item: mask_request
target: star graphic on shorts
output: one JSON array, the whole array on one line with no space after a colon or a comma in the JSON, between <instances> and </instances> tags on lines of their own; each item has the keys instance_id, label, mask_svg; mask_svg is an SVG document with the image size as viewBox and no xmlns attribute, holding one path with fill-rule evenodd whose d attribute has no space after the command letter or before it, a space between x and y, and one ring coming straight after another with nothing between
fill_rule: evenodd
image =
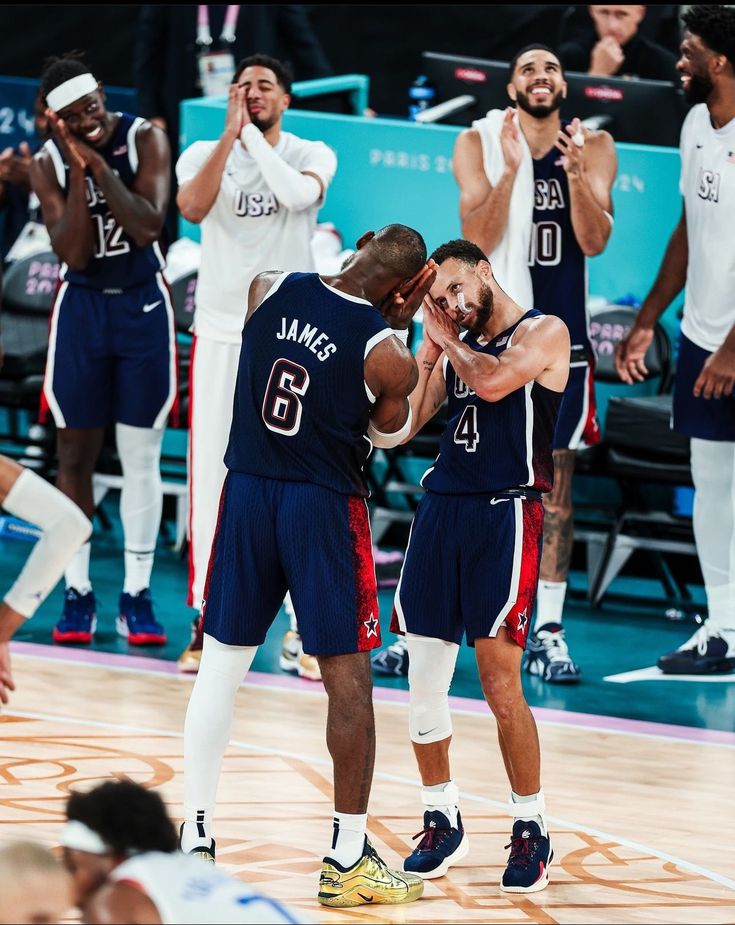
<instances>
[{"instance_id":1,"label":"star graphic on shorts","mask_svg":"<svg viewBox=\"0 0 735 925\"><path fill-rule=\"evenodd\" d=\"M371 612L369 619L363 622L367 629L367 637L369 638L372 636L377 636L378 621L375 617L373 613Z\"/></svg>"},{"instance_id":2,"label":"star graphic on shorts","mask_svg":"<svg viewBox=\"0 0 735 925\"><path fill-rule=\"evenodd\" d=\"M520 633L525 629L528 621L527 612L527 606L523 611L518 613L518 623L517 629Z\"/></svg>"}]
</instances>

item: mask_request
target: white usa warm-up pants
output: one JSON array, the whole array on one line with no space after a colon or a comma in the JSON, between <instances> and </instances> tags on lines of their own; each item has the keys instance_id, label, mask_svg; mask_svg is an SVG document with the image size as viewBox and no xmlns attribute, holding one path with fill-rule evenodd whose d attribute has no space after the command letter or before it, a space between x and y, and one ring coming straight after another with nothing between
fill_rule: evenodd
<instances>
[{"instance_id":1,"label":"white usa warm-up pants","mask_svg":"<svg viewBox=\"0 0 735 925\"><path fill-rule=\"evenodd\" d=\"M240 344L219 342L203 336L196 336L193 341L190 372L188 474L188 502L189 580L188 605L201 610L210 552L216 528L221 492L227 470L223 461L229 438L240 348Z\"/></svg>"}]
</instances>

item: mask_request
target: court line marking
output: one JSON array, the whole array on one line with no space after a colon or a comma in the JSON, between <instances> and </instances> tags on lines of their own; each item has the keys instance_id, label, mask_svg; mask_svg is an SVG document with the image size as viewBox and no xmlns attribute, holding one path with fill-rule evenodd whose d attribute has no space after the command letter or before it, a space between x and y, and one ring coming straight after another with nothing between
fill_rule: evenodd
<instances>
[{"instance_id":1,"label":"court line marking","mask_svg":"<svg viewBox=\"0 0 735 925\"><path fill-rule=\"evenodd\" d=\"M554 816L547 815L548 822L575 831L579 831L607 841L611 841L639 852L644 856L648 854L709 879L735 892L735 881L698 865L669 854L633 841ZM98 728L132 732L149 736L161 736L184 740L184 733L180 732L126 724L116 724L106 721L79 719L73 717L9 710L6 715L40 720L71 723ZM332 768L331 760L296 752L242 742L238 740L230 740L229 745L245 751L290 758L324 767ZM462 797L500 810L507 815L507 802L498 801L462 790ZM419 789L420 781L375 770L373 777Z\"/></svg>"},{"instance_id":2,"label":"court line marking","mask_svg":"<svg viewBox=\"0 0 735 925\"><path fill-rule=\"evenodd\" d=\"M639 681L664 681L719 683L735 683L735 673L731 672L715 675L702 676L698 675L680 675L664 674L656 665L651 667L614 674L603 677L604 681L616 683L627 683Z\"/></svg>"},{"instance_id":3,"label":"court line marking","mask_svg":"<svg viewBox=\"0 0 735 925\"><path fill-rule=\"evenodd\" d=\"M539 723L565 728L582 729L609 734L621 734L663 741L692 743L731 749L735 749L735 734L726 731L637 720L533 706L530 710ZM11 653L36 658L86 667L90 665L117 672L124 671L176 679L180 682L193 684L196 673L180 673L175 663L142 656L131 656L94 650L62 649L36 643L11 642ZM296 691L313 696L326 696L323 686L315 682L293 677L250 670L242 686L261 689L265 687L283 692ZM450 695L449 701L452 711L461 715L487 714L487 706L484 700ZM408 690L379 686L374 686L374 701L378 703L408 705Z\"/></svg>"}]
</instances>

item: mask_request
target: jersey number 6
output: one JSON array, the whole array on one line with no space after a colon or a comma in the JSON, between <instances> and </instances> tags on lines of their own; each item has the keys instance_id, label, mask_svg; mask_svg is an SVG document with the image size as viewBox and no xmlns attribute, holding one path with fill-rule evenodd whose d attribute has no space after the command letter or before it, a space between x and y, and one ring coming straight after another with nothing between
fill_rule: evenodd
<instances>
[{"instance_id":1,"label":"jersey number 6","mask_svg":"<svg viewBox=\"0 0 735 925\"><path fill-rule=\"evenodd\" d=\"M293 436L299 431L302 413L302 404L299 397L305 395L310 383L309 374L305 368L285 358L275 360L272 368L262 407L262 417L267 429L284 436Z\"/></svg>"}]
</instances>

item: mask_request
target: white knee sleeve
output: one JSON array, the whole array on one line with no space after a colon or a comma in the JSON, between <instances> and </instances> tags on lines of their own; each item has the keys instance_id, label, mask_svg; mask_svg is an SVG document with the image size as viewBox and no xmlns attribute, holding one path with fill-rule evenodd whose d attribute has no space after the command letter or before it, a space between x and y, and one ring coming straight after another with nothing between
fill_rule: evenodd
<instances>
[{"instance_id":1,"label":"white knee sleeve","mask_svg":"<svg viewBox=\"0 0 735 925\"><path fill-rule=\"evenodd\" d=\"M444 740L452 734L452 724L448 701L448 695L459 649L458 645L441 640L408 633L406 637L409 656L409 685L410 693L409 724L411 740L419 744L427 744Z\"/></svg>"},{"instance_id":2,"label":"white knee sleeve","mask_svg":"<svg viewBox=\"0 0 735 925\"><path fill-rule=\"evenodd\" d=\"M142 553L151 552L155 547L161 520L163 494L160 470L160 459L163 430L116 424L116 443L123 473L123 484L120 503L120 513L124 534L126 551Z\"/></svg>"},{"instance_id":3,"label":"white knee sleeve","mask_svg":"<svg viewBox=\"0 0 735 925\"><path fill-rule=\"evenodd\" d=\"M708 594L711 588L735 584L735 443L728 441L715 441L691 438L691 466L695 489L693 523L698 556Z\"/></svg>"},{"instance_id":4,"label":"white knee sleeve","mask_svg":"<svg viewBox=\"0 0 735 925\"><path fill-rule=\"evenodd\" d=\"M26 618L31 617L59 580L69 562L91 533L93 526L77 505L57 489L29 470L24 470L13 484L2 505L8 512L42 528L43 532L16 581L5 597L5 603Z\"/></svg>"}]
</instances>

